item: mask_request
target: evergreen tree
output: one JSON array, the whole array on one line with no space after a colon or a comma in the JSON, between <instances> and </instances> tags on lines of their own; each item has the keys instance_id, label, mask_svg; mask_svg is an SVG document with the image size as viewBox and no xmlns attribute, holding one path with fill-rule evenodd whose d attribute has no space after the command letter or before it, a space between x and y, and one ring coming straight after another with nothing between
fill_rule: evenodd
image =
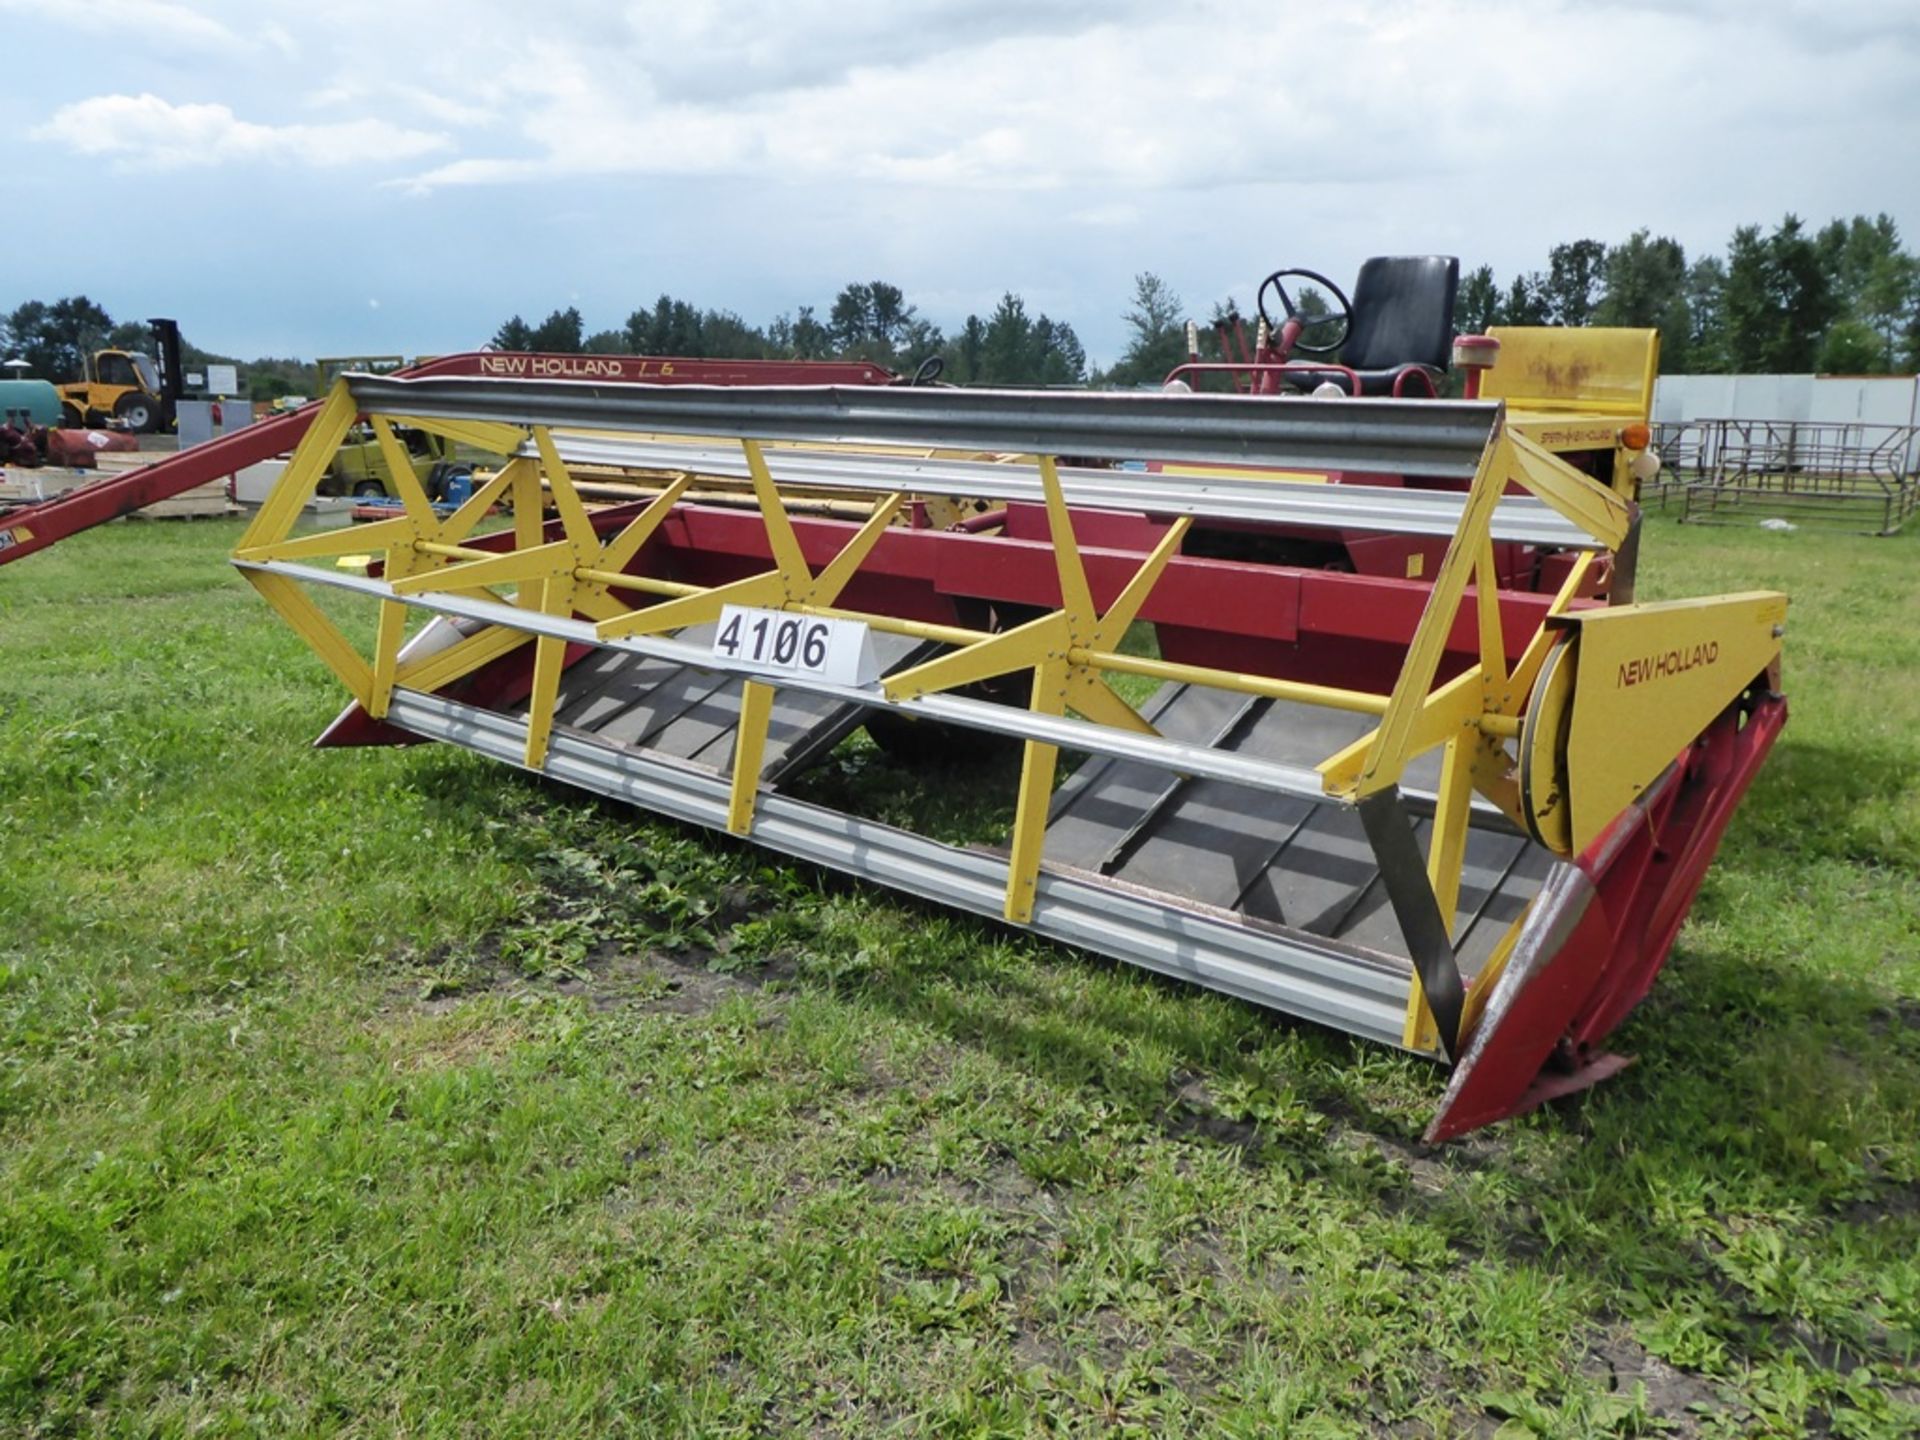
<instances>
[{"instance_id":1,"label":"evergreen tree","mask_svg":"<svg viewBox=\"0 0 1920 1440\"><path fill-rule=\"evenodd\" d=\"M986 324L978 378L987 384L1008 385L1021 383L1027 377L1032 358L1032 321L1028 318L1023 299L1007 291Z\"/></svg>"},{"instance_id":2,"label":"evergreen tree","mask_svg":"<svg viewBox=\"0 0 1920 1440\"><path fill-rule=\"evenodd\" d=\"M835 297L826 326L836 351L844 357L868 359L884 364L906 363L900 357L909 348L927 352L928 336L938 334L936 329L917 320L914 307L906 303L903 291L897 286L879 281L849 284Z\"/></svg>"},{"instance_id":3,"label":"evergreen tree","mask_svg":"<svg viewBox=\"0 0 1920 1440\"><path fill-rule=\"evenodd\" d=\"M1667 373L1688 370L1693 358L1690 352L1692 326L1687 297L1688 275L1685 253L1680 243L1668 237L1654 237L1644 228L1633 233L1626 242L1608 249L1603 273L1604 294L1593 310L1592 324L1636 328L1658 328L1661 332L1661 368Z\"/></svg>"},{"instance_id":4,"label":"evergreen tree","mask_svg":"<svg viewBox=\"0 0 1920 1440\"><path fill-rule=\"evenodd\" d=\"M104 347L137 352L146 350L153 342L150 326L131 321L115 323L105 337Z\"/></svg>"},{"instance_id":5,"label":"evergreen tree","mask_svg":"<svg viewBox=\"0 0 1920 1440\"><path fill-rule=\"evenodd\" d=\"M1818 246L1797 217L1789 214L1769 239L1773 299L1781 314L1778 350L1771 368L1782 373L1813 369L1824 333L1843 312L1826 268L1822 264Z\"/></svg>"},{"instance_id":6,"label":"evergreen tree","mask_svg":"<svg viewBox=\"0 0 1920 1440\"><path fill-rule=\"evenodd\" d=\"M1738 226L1729 244L1721 300L1721 333L1726 369L1735 373L1767 370L1778 351L1778 320L1771 306L1769 262L1766 243L1757 225Z\"/></svg>"},{"instance_id":7,"label":"evergreen tree","mask_svg":"<svg viewBox=\"0 0 1920 1440\"><path fill-rule=\"evenodd\" d=\"M1590 321L1606 258L1606 248L1599 240L1583 239L1554 246L1549 255L1549 268L1541 290L1550 324L1560 326L1585 326Z\"/></svg>"},{"instance_id":8,"label":"evergreen tree","mask_svg":"<svg viewBox=\"0 0 1920 1440\"><path fill-rule=\"evenodd\" d=\"M26 360L31 368L28 373L36 378L64 382L81 378L86 357L103 346L114 325L105 309L82 295L62 298L50 304L35 300L22 303L0 323L0 358Z\"/></svg>"},{"instance_id":9,"label":"evergreen tree","mask_svg":"<svg viewBox=\"0 0 1920 1440\"><path fill-rule=\"evenodd\" d=\"M1861 320L1849 317L1836 322L1824 335L1816 360L1816 370L1821 373L1850 375L1887 373L1889 348L1885 340L1872 326Z\"/></svg>"},{"instance_id":10,"label":"evergreen tree","mask_svg":"<svg viewBox=\"0 0 1920 1440\"><path fill-rule=\"evenodd\" d=\"M767 358L769 353L767 337L732 310L709 310L703 312L700 328L704 354L713 358L744 359Z\"/></svg>"},{"instance_id":11,"label":"evergreen tree","mask_svg":"<svg viewBox=\"0 0 1920 1440\"><path fill-rule=\"evenodd\" d=\"M1549 323L1550 309L1545 293L1545 280L1538 271L1516 275L1500 305L1500 322L1508 325L1541 326Z\"/></svg>"},{"instance_id":12,"label":"evergreen tree","mask_svg":"<svg viewBox=\"0 0 1920 1440\"><path fill-rule=\"evenodd\" d=\"M572 306L563 311L557 309L531 331L531 349L542 353L573 354L581 353L584 348L584 322L580 311Z\"/></svg>"},{"instance_id":13,"label":"evergreen tree","mask_svg":"<svg viewBox=\"0 0 1920 1440\"><path fill-rule=\"evenodd\" d=\"M1720 373L1728 369L1728 355L1725 333L1725 308L1726 266L1718 256L1706 256L1695 261L1687 271L1684 293L1686 322L1684 360L1686 370L1696 373ZM1680 370L1680 362L1676 361L1669 369Z\"/></svg>"},{"instance_id":14,"label":"evergreen tree","mask_svg":"<svg viewBox=\"0 0 1920 1440\"><path fill-rule=\"evenodd\" d=\"M532 351L544 353L580 353L585 349L584 322L578 308L570 307L564 311L556 310L537 326L530 326L516 313L496 331L491 342L495 349L510 351Z\"/></svg>"},{"instance_id":15,"label":"evergreen tree","mask_svg":"<svg viewBox=\"0 0 1920 1440\"><path fill-rule=\"evenodd\" d=\"M1462 280L1456 297L1455 312L1456 331L1463 334L1484 334L1489 327L1500 322L1500 296L1491 265L1481 265L1467 274Z\"/></svg>"},{"instance_id":16,"label":"evergreen tree","mask_svg":"<svg viewBox=\"0 0 1920 1440\"><path fill-rule=\"evenodd\" d=\"M519 314L515 314L496 331L490 343L497 350L513 352L524 352L532 349L532 330Z\"/></svg>"},{"instance_id":17,"label":"evergreen tree","mask_svg":"<svg viewBox=\"0 0 1920 1440\"><path fill-rule=\"evenodd\" d=\"M1594 324L1640 328L1664 325L1676 304L1684 301L1688 265L1682 245L1668 237L1652 237L1644 227L1607 251L1602 276L1605 291L1593 311Z\"/></svg>"},{"instance_id":18,"label":"evergreen tree","mask_svg":"<svg viewBox=\"0 0 1920 1440\"><path fill-rule=\"evenodd\" d=\"M804 359L816 359L829 358L831 351L831 337L827 328L816 319L812 306L801 306L790 328L790 341L793 358Z\"/></svg>"},{"instance_id":19,"label":"evergreen tree","mask_svg":"<svg viewBox=\"0 0 1920 1440\"><path fill-rule=\"evenodd\" d=\"M1086 382L1086 354L1070 325L1044 315L1030 316L1021 297L1008 291L987 320L971 314L946 353L948 361L948 378L956 382L1003 386L1078 385Z\"/></svg>"},{"instance_id":20,"label":"evergreen tree","mask_svg":"<svg viewBox=\"0 0 1920 1440\"><path fill-rule=\"evenodd\" d=\"M1136 275L1134 302L1124 316L1132 336L1120 359L1104 377L1106 384L1122 387L1157 383L1187 356L1182 303L1169 286L1151 271Z\"/></svg>"},{"instance_id":21,"label":"evergreen tree","mask_svg":"<svg viewBox=\"0 0 1920 1440\"><path fill-rule=\"evenodd\" d=\"M1826 345L1842 344L1847 361L1867 360L1864 365L1828 366L1823 359L1823 368L1878 372L1890 371L1899 357L1902 333L1920 295L1920 266L1902 247L1896 223L1884 212L1872 219L1857 214L1849 221L1834 220L1820 231L1814 243L1834 291L1835 301L1853 324L1843 342L1834 338L1840 326L1829 332ZM1879 337L1879 352L1867 358L1859 340L1862 329Z\"/></svg>"},{"instance_id":22,"label":"evergreen tree","mask_svg":"<svg viewBox=\"0 0 1920 1440\"><path fill-rule=\"evenodd\" d=\"M1788 214L1770 236L1762 236L1758 226L1740 226L1730 243L1723 296L1728 367L1736 372L1797 373L1813 370L1826 331L1841 311L1819 245L1796 215Z\"/></svg>"},{"instance_id":23,"label":"evergreen tree","mask_svg":"<svg viewBox=\"0 0 1920 1440\"><path fill-rule=\"evenodd\" d=\"M873 304L872 291L869 285L854 283L846 286L835 299L830 309L826 326L834 346L842 352L870 342L874 337Z\"/></svg>"},{"instance_id":24,"label":"evergreen tree","mask_svg":"<svg viewBox=\"0 0 1920 1440\"><path fill-rule=\"evenodd\" d=\"M896 344L895 363L901 373L910 375L925 362L937 355L946 356L948 347L945 336L939 327L931 322L915 318L906 322Z\"/></svg>"},{"instance_id":25,"label":"evergreen tree","mask_svg":"<svg viewBox=\"0 0 1920 1440\"><path fill-rule=\"evenodd\" d=\"M979 316L970 314L955 342L952 379L961 384L978 381L981 377L984 363L986 326Z\"/></svg>"},{"instance_id":26,"label":"evergreen tree","mask_svg":"<svg viewBox=\"0 0 1920 1440\"><path fill-rule=\"evenodd\" d=\"M1085 353L1069 324L1053 321L1043 313L1033 326L1030 382L1048 386L1073 386L1083 384L1086 379Z\"/></svg>"}]
</instances>

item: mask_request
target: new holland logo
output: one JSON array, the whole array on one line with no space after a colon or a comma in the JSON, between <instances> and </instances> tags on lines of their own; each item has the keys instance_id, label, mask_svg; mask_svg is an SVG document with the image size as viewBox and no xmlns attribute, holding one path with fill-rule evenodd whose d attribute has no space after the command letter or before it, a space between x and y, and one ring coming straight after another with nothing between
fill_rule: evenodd
<instances>
[{"instance_id":1,"label":"new holland logo","mask_svg":"<svg viewBox=\"0 0 1920 1440\"><path fill-rule=\"evenodd\" d=\"M601 379L642 378L648 373L649 363L626 361L618 357L508 355L504 356L483 356L480 365L482 374L581 379ZM671 363L657 366L656 374L672 375Z\"/></svg>"},{"instance_id":2,"label":"new holland logo","mask_svg":"<svg viewBox=\"0 0 1920 1440\"><path fill-rule=\"evenodd\" d=\"M1622 662L1619 667L1617 686L1621 688L1673 677L1693 669L1715 664L1718 657L1718 641L1707 641L1688 647L1680 647Z\"/></svg>"}]
</instances>

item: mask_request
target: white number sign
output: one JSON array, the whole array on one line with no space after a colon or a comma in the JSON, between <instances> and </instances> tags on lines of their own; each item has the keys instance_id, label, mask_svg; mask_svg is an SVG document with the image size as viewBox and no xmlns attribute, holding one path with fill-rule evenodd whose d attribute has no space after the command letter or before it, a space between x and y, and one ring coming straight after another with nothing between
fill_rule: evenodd
<instances>
[{"instance_id":1,"label":"white number sign","mask_svg":"<svg viewBox=\"0 0 1920 1440\"><path fill-rule=\"evenodd\" d=\"M878 668L868 625L863 621L790 614L782 611L729 605L724 607L711 647L714 656L762 670L806 674L840 685L866 686L878 679Z\"/></svg>"}]
</instances>

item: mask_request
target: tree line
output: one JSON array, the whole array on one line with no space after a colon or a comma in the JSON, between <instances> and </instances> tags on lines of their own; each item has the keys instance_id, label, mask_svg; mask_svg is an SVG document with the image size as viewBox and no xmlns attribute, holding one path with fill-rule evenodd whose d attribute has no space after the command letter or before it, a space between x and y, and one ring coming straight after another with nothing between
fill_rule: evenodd
<instances>
[{"instance_id":1,"label":"tree line","mask_svg":"<svg viewBox=\"0 0 1920 1440\"><path fill-rule=\"evenodd\" d=\"M988 316L972 314L950 337L907 302L901 287L878 280L850 283L841 290L822 317L814 306L802 306L757 328L729 309L705 309L667 294L630 314L621 328L589 332L577 306L555 311L534 325L514 314L491 337L496 349L562 353L670 355L731 359L862 359L909 374L934 359L941 360L944 378L959 383L1080 386L1089 380L1086 352L1069 324L1029 312L1023 298L1008 291Z\"/></svg>"},{"instance_id":2,"label":"tree line","mask_svg":"<svg viewBox=\"0 0 1920 1440\"><path fill-rule=\"evenodd\" d=\"M1887 373L1920 369L1920 261L1905 248L1892 217L1859 215L1813 230L1791 213L1770 231L1748 224L1736 229L1724 252L1689 257L1680 241L1642 228L1614 245L1587 238L1551 246L1545 265L1500 281L1489 264L1464 271L1456 305L1456 329L1476 334L1493 325L1659 327L1663 373ZM910 371L933 356L943 359L946 378L962 383L1132 386L1156 381L1186 357L1186 312L1178 296L1155 274L1137 275L1124 350L1112 367L1091 369L1070 324L1030 314L1019 296L1009 291L989 316L971 315L951 336L918 315L899 287L880 281L849 284L821 317L809 306L757 328L732 311L704 309L667 295L630 315L623 328L589 333L577 308L556 311L535 326L514 315L492 337L498 348L776 359L859 358ZM1213 327L1244 316L1235 298L1214 303L1200 343L1204 358L1222 358ZM1327 309L1327 298L1308 286L1295 300L1311 313Z\"/></svg>"},{"instance_id":3,"label":"tree line","mask_svg":"<svg viewBox=\"0 0 1920 1440\"><path fill-rule=\"evenodd\" d=\"M1471 334L1495 324L1658 327L1662 332L1662 371L1669 373L1887 373L1920 369L1920 264L1887 214L1834 220L1815 230L1790 213L1770 230L1743 224L1722 252L1689 256L1679 241L1643 228L1613 245L1588 237L1551 246L1545 265L1501 280L1487 264L1464 271L1456 304L1456 329ZM707 308L669 294L632 311L618 328L591 330L577 306L556 310L534 324L514 314L490 336L496 348L561 353L674 355L717 358L862 359L908 374L937 357L947 380L964 384L1129 386L1155 383L1186 356L1186 308L1161 278L1148 271L1136 277L1121 356L1105 369L1092 366L1071 324L1034 311L1010 290L987 315L971 314L950 333L918 312L899 286L880 280L849 283L824 308L801 306L757 326L730 309ZM29 300L0 318L0 359L24 358L32 374L61 381L79 375L83 355L97 348L145 349L149 337L140 323L115 324L104 308L81 295L48 302ZM300 361L267 357L244 367L255 399L305 391L312 375ZM1231 296L1213 304L1201 337L1204 358L1222 358L1213 327L1244 314ZM189 367L232 359L185 344ZM1308 310L1324 309L1327 299L1308 289L1295 298Z\"/></svg>"},{"instance_id":4,"label":"tree line","mask_svg":"<svg viewBox=\"0 0 1920 1440\"><path fill-rule=\"evenodd\" d=\"M0 316L0 360L24 360L28 368L22 374L59 383L81 378L87 357L104 348L149 353L154 343L149 325L134 321L115 322L105 308L82 294L48 302L29 300ZM303 393L311 375L311 363L288 357L264 357L248 362L199 348L183 336L181 342L183 367L203 371L209 363L239 365L254 400L271 400L281 395Z\"/></svg>"},{"instance_id":5,"label":"tree line","mask_svg":"<svg viewBox=\"0 0 1920 1440\"><path fill-rule=\"evenodd\" d=\"M1589 238L1552 246L1545 269L1522 272L1501 288L1489 266L1464 275L1455 316L1463 333L1493 324L1655 326L1662 330L1662 371L1670 373L1887 373L1920 369L1920 260L1905 249L1893 218L1884 214L1833 220L1816 231L1790 213L1768 233L1756 224L1737 227L1724 253L1689 258L1679 241L1641 229L1612 247Z\"/></svg>"}]
</instances>

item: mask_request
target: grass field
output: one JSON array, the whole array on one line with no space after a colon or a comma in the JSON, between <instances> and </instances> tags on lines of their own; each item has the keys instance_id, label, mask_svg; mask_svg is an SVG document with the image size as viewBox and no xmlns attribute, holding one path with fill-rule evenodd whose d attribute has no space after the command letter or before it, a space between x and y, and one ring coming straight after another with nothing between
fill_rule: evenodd
<instances>
[{"instance_id":1,"label":"grass field","mask_svg":"<svg viewBox=\"0 0 1920 1440\"><path fill-rule=\"evenodd\" d=\"M1910 1436L1920 1424L1920 542L1654 526L1643 563L1648 594L1778 585L1792 592L1789 731L1735 824L1670 968L1617 1041L1639 1063L1591 1095L1437 1150L1416 1142L1442 1078L1425 1064L638 817L448 750L309 752L340 700L332 680L222 563L231 524L109 526L0 572L0 1435L1649 1435Z\"/></svg>"}]
</instances>

